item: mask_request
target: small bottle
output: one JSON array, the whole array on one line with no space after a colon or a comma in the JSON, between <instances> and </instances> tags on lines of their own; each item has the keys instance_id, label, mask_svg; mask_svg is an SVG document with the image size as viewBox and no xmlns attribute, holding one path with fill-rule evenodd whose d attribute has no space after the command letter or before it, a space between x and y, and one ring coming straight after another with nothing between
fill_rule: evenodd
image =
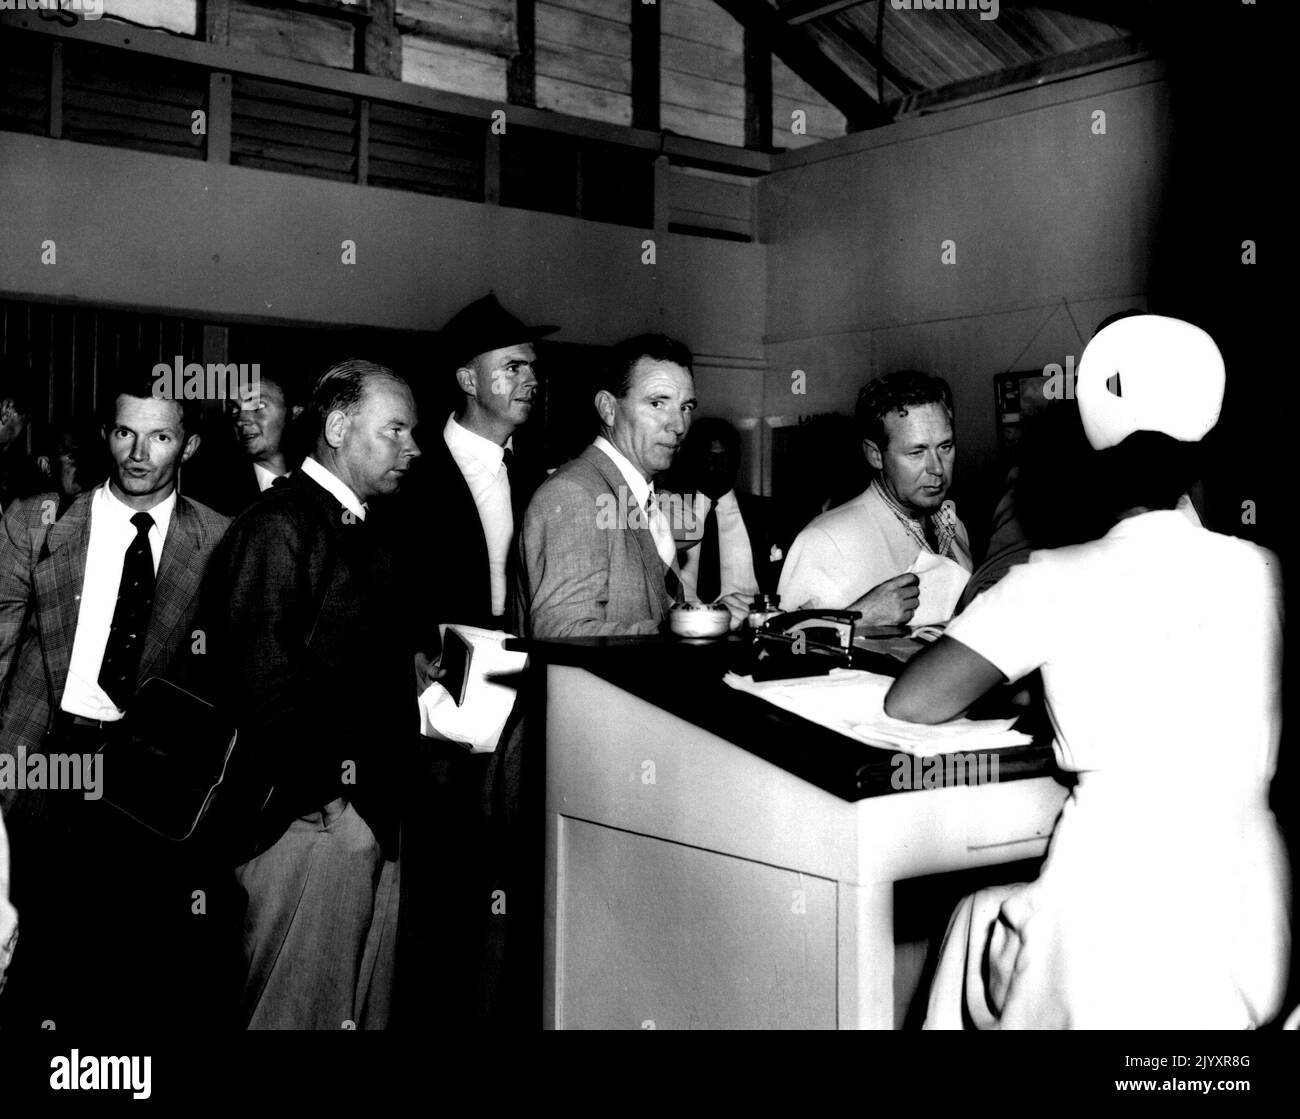
<instances>
[{"instance_id":1,"label":"small bottle","mask_svg":"<svg viewBox=\"0 0 1300 1119\"><path fill-rule=\"evenodd\" d=\"M779 595L773 594L759 594L753 598L746 622L749 629L752 633L757 633L768 620L782 612L779 608Z\"/></svg>"}]
</instances>

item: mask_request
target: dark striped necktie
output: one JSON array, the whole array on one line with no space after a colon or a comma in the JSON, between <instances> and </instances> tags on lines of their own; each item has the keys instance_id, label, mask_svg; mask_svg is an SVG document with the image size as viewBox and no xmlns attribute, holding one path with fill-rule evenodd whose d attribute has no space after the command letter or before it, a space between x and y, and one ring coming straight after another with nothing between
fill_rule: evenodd
<instances>
[{"instance_id":1,"label":"dark striped necktie","mask_svg":"<svg viewBox=\"0 0 1300 1119\"><path fill-rule=\"evenodd\" d=\"M150 513L138 512L130 519L138 532L125 554L117 599L98 679L99 685L119 709L124 709L133 691L150 617L155 591L155 576L152 552L148 534L154 523Z\"/></svg>"}]
</instances>

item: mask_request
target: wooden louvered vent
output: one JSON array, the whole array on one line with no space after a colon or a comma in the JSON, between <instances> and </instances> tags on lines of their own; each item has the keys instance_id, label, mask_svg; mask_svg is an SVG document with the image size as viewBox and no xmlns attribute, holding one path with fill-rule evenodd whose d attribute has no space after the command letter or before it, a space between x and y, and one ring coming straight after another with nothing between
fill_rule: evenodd
<instances>
[{"instance_id":1,"label":"wooden louvered vent","mask_svg":"<svg viewBox=\"0 0 1300 1119\"><path fill-rule=\"evenodd\" d=\"M0 40L0 130L43 135L48 131L50 88L50 48L48 44L32 44L26 36L2 36Z\"/></svg>"},{"instance_id":2,"label":"wooden louvered vent","mask_svg":"<svg viewBox=\"0 0 1300 1119\"><path fill-rule=\"evenodd\" d=\"M649 228L654 222L654 152L525 127L512 127L502 139L501 198L502 205L579 217L595 221Z\"/></svg>"},{"instance_id":3,"label":"wooden louvered vent","mask_svg":"<svg viewBox=\"0 0 1300 1119\"><path fill-rule=\"evenodd\" d=\"M358 143L358 106L355 98L342 94L236 75L232 87L231 160L232 164L348 182L356 182Z\"/></svg>"},{"instance_id":4,"label":"wooden louvered vent","mask_svg":"<svg viewBox=\"0 0 1300 1119\"><path fill-rule=\"evenodd\" d=\"M205 158L206 135L194 131L194 111L206 109L208 75L203 69L145 56L67 42L63 51L62 136L67 139L199 159Z\"/></svg>"},{"instance_id":5,"label":"wooden louvered vent","mask_svg":"<svg viewBox=\"0 0 1300 1119\"><path fill-rule=\"evenodd\" d=\"M368 184L481 202L484 195L484 149L487 126L483 120L376 102L369 108Z\"/></svg>"}]
</instances>

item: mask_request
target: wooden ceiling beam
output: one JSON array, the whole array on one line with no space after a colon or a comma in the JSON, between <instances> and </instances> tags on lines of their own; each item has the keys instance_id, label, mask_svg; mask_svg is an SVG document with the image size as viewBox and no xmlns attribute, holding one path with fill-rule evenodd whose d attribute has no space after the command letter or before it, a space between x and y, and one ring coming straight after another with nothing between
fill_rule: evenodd
<instances>
[{"instance_id":1,"label":"wooden ceiling beam","mask_svg":"<svg viewBox=\"0 0 1300 1119\"><path fill-rule=\"evenodd\" d=\"M1001 7L1031 8L1046 9L1138 32L1151 24L1153 12L1151 5L1145 0L1001 0Z\"/></svg>"},{"instance_id":2,"label":"wooden ceiling beam","mask_svg":"<svg viewBox=\"0 0 1300 1119\"><path fill-rule=\"evenodd\" d=\"M1039 85L1048 80L1060 79L1077 71L1104 68L1149 55L1149 50L1137 36L1130 35L1096 44L1074 51L1048 57L974 78L953 83L906 97L895 103L900 117L931 111L955 102L980 99Z\"/></svg>"},{"instance_id":3,"label":"wooden ceiling beam","mask_svg":"<svg viewBox=\"0 0 1300 1119\"><path fill-rule=\"evenodd\" d=\"M631 92L633 127L654 131L660 130L661 121L661 60L660 55L661 33L660 10L657 4L645 4L637 0L630 0L631 66Z\"/></svg>"},{"instance_id":4,"label":"wooden ceiling beam","mask_svg":"<svg viewBox=\"0 0 1300 1119\"><path fill-rule=\"evenodd\" d=\"M827 36L840 41L848 48L861 55L887 80L905 94L916 92L922 87L885 60L877 45L870 40L848 21L838 21L823 31Z\"/></svg>"},{"instance_id":5,"label":"wooden ceiling beam","mask_svg":"<svg viewBox=\"0 0 1300 1119\"><path fill-rule=\"evenodd\" d=\"M788 4L778 14L789 26L796 26L829 15L865 4L868 0L800 0L800 2Z\"/></svg>"},{"instance_id":6,"label":"wooden ceiling beam","mask_svg":"<svg viewBox=\"0 0 1300 1119\"><path fill-rule=\"evenodd\" d=\"M714 0L718 5L755 37L755 42L764 45L800 78L846 116L847 132L888 123L889 117L879 109L872 97L838 66L825 56L804 32L791 29L776 11L763 2L752 0Z\"/></svg>"}]
</instances>

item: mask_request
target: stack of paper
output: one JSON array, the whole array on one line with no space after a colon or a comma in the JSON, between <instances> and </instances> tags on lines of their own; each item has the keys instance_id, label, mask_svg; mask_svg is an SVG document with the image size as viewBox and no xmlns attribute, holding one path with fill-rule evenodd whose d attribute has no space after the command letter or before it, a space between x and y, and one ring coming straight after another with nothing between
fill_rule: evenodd
<instances>
[{"instance_id":1,"label":"stack of paper","mask_svg":"<svg viewBox=\"0 0 1300 1119\"><path fill-rule=\"evenodd\" d=\"M990 750L1031 744L1031 736L1012 729L1015 719L973 721L963 718L932 726L899 721L885 714L882 702L893 680L889 677L855 669L836 669L826 676L755 683L751 677L728 673L723 681L730 686L754 695L810 721L873 746L899 750L922 756L959 751Z\"/></svg>"},{"instance_id":2,"label":"stack of paper","mask_svg":"<svg viewBox=\"0 0 1300 1119\"><path fill-rule=\"evenodd\" d=\"M440 682L434 682L420 695L421 733L426 736L454 742L476 753L494 752L517 697L517 688L510 683L497 682L499 677L507 679L523 670L527 663L527 654L505 649L503 644L514 635L503 632L462 625L444 626L439 628L456 630L472 648L466 693L463 704L458 706Z\"/></svg>"}]
</instances>

